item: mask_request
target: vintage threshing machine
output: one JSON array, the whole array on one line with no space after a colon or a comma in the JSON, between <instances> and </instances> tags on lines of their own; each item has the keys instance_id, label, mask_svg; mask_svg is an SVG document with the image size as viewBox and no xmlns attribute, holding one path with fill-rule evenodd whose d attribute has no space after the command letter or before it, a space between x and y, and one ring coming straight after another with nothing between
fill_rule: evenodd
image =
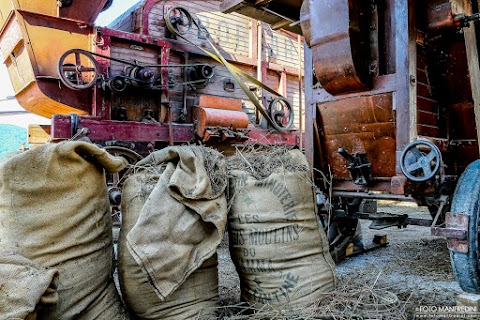
<instances>
[{"instance_id":1,"label":"vintage threshing machine","mask_svg":"<svg viewBox=\"0 0 480 320\"><path fill-rule=\"evenodd\" d=\"M431 226L432 234L446 237L454 272L462 288L469 292L480 292L480 241L479 236L480 164L479 160L480 120L479 17L477 1L459 0L377 0L364 1L344 0L250 0L244 1L226 0L221 7L224 12L237 12L303 35L309 47L305 49L305 71L306 121L305 152L318 171L319 202L323 203L323 217L332 224L329 235L333 252L341 253L354 234L358 218L372 219L374 228L412 224ZM430 208L433 220L417 219L386 214L368 214L365 199L413 200ZM330 184L323 188L325 178Z\"/></svg>"},{"instance_id":2,"label":"vintage threshing machine","mask_svg":"<svg viewBox=\"0 0 480 320\"><path fill-rule=\"evenodd\" d=\"M1 48L19 103L28 111L52 119L50 132L51 139L68 139L86 136L93 142L107 146L114 146L116 151L131 155L133 160L155 149L174 144L201 142L224 145L258 143L300 145L301 112L293 112L301 104L301 63L303 48L298 36L290 33L261 30L256 21L241 16L219 13L219 1L142 1L118 19L112 28L95 27L93 22L102 9L110 5L109 1L52 0L37 2L18 0L1 1L0 14L2 26L0 40ZM257 104L263 103L268 108L256 109L247 97L252 97ZM247 84L236 82L237 73L248 80ZM276 90L265 91L262 83L267 83Z\"/></svg>"},{"instance_id":3,"label":"vintage threshing machine","mask_svg":"<svg viewBox=\"0 0 480 320\"><path fill-rule=\"evenodd\" d=\"M478 223L480 191L479 137L480 115L480 71L478 57L478 2L463 0L270 0L182 1L144 0L121 17L109 28L96 27L92 23L101 10L110 5L109 1L55 0L41 1L7 0L0 5L0 45L19 102L25 109L53 119L49 134L54 139L76 139L84 137L134 161L152 150L175 144L200 142L225 150L240 144L279 144L303 148L317 173L318 199L322 220L328 229L332 252L341 257L354 235L360 218L372 219L375 228L413 224L431 226L433 234L447 237L455 274L465 292L480 292L480 280ZM430 207L433 219L420 219L377 213L372 202L379 199L408 200ZM112 188L112 202L118 201L119 190ZM305 96L302 92L302 64L305 70ZM304 62L301 35L306 39ZM305 97L305 123L302 116L302 101Z\"/></svg>"}]
</instances>

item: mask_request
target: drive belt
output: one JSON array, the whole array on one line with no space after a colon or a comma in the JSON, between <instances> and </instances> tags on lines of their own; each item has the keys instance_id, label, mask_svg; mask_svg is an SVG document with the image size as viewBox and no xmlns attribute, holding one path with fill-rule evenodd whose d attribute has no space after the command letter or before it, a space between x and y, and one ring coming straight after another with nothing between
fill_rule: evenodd
<instances>
[{"instance_id":1,"label":"drive belt","mask_svg":"<svg viewBox=\"0 0 480 320\"><path fill-rule=\"evenodd\" d=\"M171 7L165 15L166 26L170 33L184 40L197 48L213 59L225 66L231 75L252 102L258 111L266 120L271 126L279 131L287 131L289 127L284 127L276 123L268 114L257 97L240 78L240 76L246 79L254 84L270 93L279 97L286 101L284 97L273 89L259 81L244 71L227 61L226 60L211 40L208 30L204 26L200 26L192 17L190 13L183 7ZM176 29L170 18L171 14L176 10L185 15L188 20L190 25L193 23L201 33L203 31L208 42L214 52L212 52L201 47L186 38L183 33ZM291 114L288 116L293 117L293 110L290 110Z\"/></svg>"}]
</instances>

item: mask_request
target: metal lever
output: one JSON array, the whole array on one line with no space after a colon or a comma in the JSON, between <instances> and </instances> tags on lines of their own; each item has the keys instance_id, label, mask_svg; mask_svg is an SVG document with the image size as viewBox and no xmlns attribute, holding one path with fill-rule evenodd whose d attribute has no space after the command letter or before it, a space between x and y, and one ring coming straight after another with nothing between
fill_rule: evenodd
<instances>
[{"instance_id":1,"label":"metal lever","mask_svg":"<svg viewBox=\"0 0 480 320\"><path fill-rule=\"evenodd\" d=\"M348 169L350 173L355 184L360 185L368 185L372 181L373 177L372 166L368 160L366 154L362 154L356 153L352 155L342 148L340 148L336 151L349 162Z\"/></svg>"},{"instance_id":2,"label":"metal lever","mask_svg":"<svg viewBox=\"0 0 480 320\"><path fill-rule=\"evenodd\" d=\"M470 27L470 22L473 21L480 21L480 13L476 13L471 15L459 14L455 15L453 19L455 27L460 28Z\"/></svg>"},{"instance_id":3,"label":"metal lever","mask_svg":"<svg viewBox=\"0 0 480 320\"><path fill-rule=\"evenodd\" d=\"M355 158L345 150L342 148L340 148L336 151L350 163L348 164L354 164L355 162Z\"/></svg>"}]
</instances>

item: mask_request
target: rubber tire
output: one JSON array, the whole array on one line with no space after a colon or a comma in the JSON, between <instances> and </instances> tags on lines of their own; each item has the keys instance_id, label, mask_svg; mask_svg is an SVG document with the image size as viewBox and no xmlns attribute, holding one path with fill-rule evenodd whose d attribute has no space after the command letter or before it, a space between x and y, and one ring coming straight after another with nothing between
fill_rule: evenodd
<instances>
[{"instance_id":1,"label":"rubber tire","mask_svg":"<svg viewBox=\"0 0 480 320\"><path fill-rule=\"evenodd\" d=\"M469 215L468 238L468 253L462 253L450 250L450 257L453 271L461 287L465 292L474 293L480 292L480 267L478 259L479 254L478 241L478 218L480 211L480 160L476 160L468 166L459 179L453 198L451 208L451 212L456 213L466 213Z\"/></svg>"}]
</instances>

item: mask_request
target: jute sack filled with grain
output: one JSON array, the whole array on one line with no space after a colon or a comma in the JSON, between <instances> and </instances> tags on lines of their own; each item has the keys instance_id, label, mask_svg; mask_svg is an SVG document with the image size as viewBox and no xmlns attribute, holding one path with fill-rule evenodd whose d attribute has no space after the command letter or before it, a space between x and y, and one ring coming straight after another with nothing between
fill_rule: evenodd
<instances>
[{"instance_id":1,"label":"jute sack filled with grain","mask_svg":"<svg viewBox=\"0 0 480 320\"><path fill-rule=\"evenodd\" d=\"M112 279L112 224L104 172L118 172L126 166L126 161L122 158L113 157L95 145L84 142L63 142L58 144L47 144L13 156L0 162L0 234L0 252L8 252L22 256L44 268L54 267L59 273L58 292L58 303L38 312L38 319L83 319L87 320L102 319L108 320L125 319L122 307Z\"/></svg>"},{"instance_id":2,"label":"jute sack filled with grain","mask_svg":"<svg viewBox=\"0 0 480 320\"><path fill-rule=\"evenodd\" d=\"M165 148L152 154L137 164L137 172L126 180L122 194L122 211L123 215L119 246L119 279L124 301L136 319L215 319L218 306L218 281L216 249L222 239L226 223L227 207L225 195L226 181L226 166L222 155L213 150L195 146Z\"/></svg>"},{"instance_id":3,"label":"jute sack filled with grain","mask_svg":"<svg viewBox=\"0 0 480 320\"><path fill-rule=\"evenodd\" d=\"M8 252L0 252L0 315L1 319L20 319L33 320L37 319L37 312L43 308L54 305L58 303L58 294L57 290L58 282L58 270L53 268L46 269L39 266L24 257Z\"/></svg>"},{"instance_id":4,"label":"jute sack filled with grain","mask_svg":"<svg viewBox=\"0 0 480 320\"><path fill-rule=\"evenodd\" d=\"M228 160L230 183L229 193L231 209L228 216L230 248L232 258L240 277L242 300L252 304L258 309L267 305L277 309L301 312L302 308L309 307L328 295L335 287L336 280L334 263L329 253L327 237L317 221L313 188L311 182L311 172L305 157L299 150L274 149L264 152L254 152L239 154Z\"/></svg>"}]
</instances>

